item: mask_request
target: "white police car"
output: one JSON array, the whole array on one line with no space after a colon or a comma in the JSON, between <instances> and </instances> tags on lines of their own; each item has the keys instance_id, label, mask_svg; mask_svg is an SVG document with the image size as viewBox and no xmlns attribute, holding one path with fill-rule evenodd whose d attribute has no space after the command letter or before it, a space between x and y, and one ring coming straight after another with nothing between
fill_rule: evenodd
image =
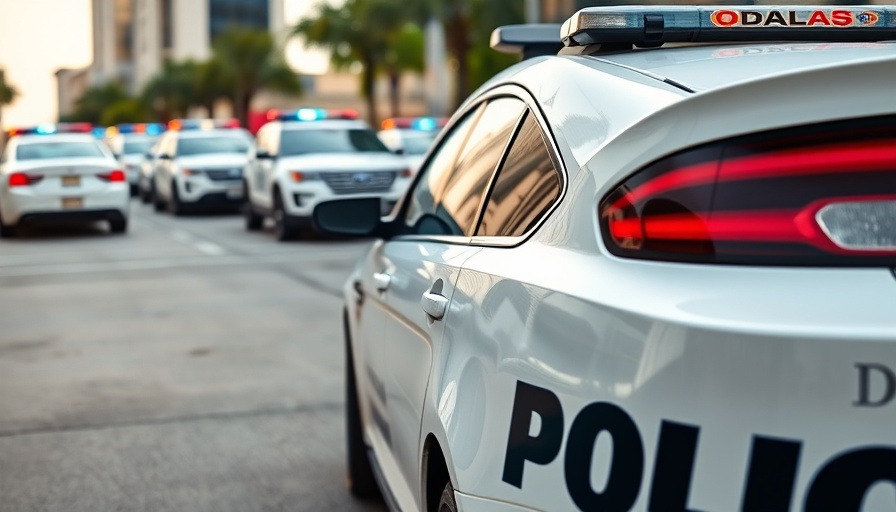
<instances>
[{"instance_id":1,"label":"white police car","mask_svg":"<svg viewBox=\"0 0 896 512\"><path fill-rule=\"evenodd\" d=\"M474 93L453 117L393 215L381 220L376 200L335 201L318 205L314 221L325 233L379 237L345 285L348 475L352 492L364 496L380 485L394 510L550 511L893 511L896 479L896 157L896 10L892 7L625 7L585 8L563 25L560 54L531 58L503 72ZM534 54L559 44L536 27L507 27L492 38L496 46Z\"/></svg>"},{"instance_id":2,"label":"white police car","mask_svg":"<svg viewBox=\"0 0 896 512\"><path fill-rule=\"evenodd\" d=\"M258 151L255 159L249 162L245 176L246 197L245 212L247 230L261 229L265 217L273 217L277 239L282 241L297 237L311 227L311 215L319 202L340 197L376 195L381 200L383 211L389 211L410 183L411 172L405 160L390 152L366 123L357 119L357 113L352 110L329 110L313 108L303 108L293 111L271 111L269 117L272 121L264 125L257 134Z\"/></svg>"},{"instance_id":3,"label":"white police car","mask_svg":"<svg viewBox=\"0 0 896 512\"><path fill-rule=\"evenodd\" d=\"M396 118L388 118L382 121L380 130L377 135L389 149L398 154L403 156L413 172L417 170L423 162L427 152L447 121L447 118L429 117L398 117Z\"/></svg>"},{"instance_id":4,"label":"white police car","mask_svg":"<svg viewBox=\"0 0 896 512\"><path fill-rule=\"evenodd\" d=\"M112 233L124 233L127 229L128 218L129 188L125 174L109 149L91 134L92 126L88 123L43 124L32 128L18 128L9 131L10 138L0 158L0 237L13 237L20 225L45 222L68 221L86 222L107 221Z\"/></svg>"},{"instance_id":5,"label":"white police car","mask_svg":"<svg viewBox=\"0 0 896 512\"><path fill-rule=\"evenodd\" d=\"M135 195L140 191L141 168L142 163L150 152L153 145L163 131L165 125L158 123L123 123L106 129L105 140L125 171L131 188L131 194Z\"/></svg>"},{"instance_id":6,"label":"white police car","mask_svg":"<svg viewBox=\"0 0 896 512\"><path fill-rule=\"evenodd\" d=\"M166 208L174 215L182 215L200 206L240 206L243 201L243 170L254 150L254 143L248 131L240 127L236 120L185 120L172 120L159 142L152 174L152 192L155 209L160 212Z\"/></svg>"}]
</instances>

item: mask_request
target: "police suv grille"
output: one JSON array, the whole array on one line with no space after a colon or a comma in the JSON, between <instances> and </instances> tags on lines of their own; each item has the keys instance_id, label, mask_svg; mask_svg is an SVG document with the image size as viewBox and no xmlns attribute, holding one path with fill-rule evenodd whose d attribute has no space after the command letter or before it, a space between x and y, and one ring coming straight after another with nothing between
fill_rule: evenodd
<instances>
[{"instance_id":1,"label":"police suv grille","mask_svg":"<svg viewBox=\"0 0 896 512\"><path fill-rule=\"evenodd\" d=\"M385 192L390 189L397 173L393 171L384 171L366 172L360 171L358 172L329 172L321 173L322 178L335 194L341 194L368 193L377 192Z\"/></svg>"},{"instance_id":2,"label":"police suv grille","mask_svg":"<svg viewBox=\"0 0 896 512\"><path fill-rule=\"evenodd\" d=\"M209 169L205 170L205 174L212 180L217 181L238 180L242 179L243 174L242 169L236 168L227 168L225 169Z\"/></svg>"}]
</instances>

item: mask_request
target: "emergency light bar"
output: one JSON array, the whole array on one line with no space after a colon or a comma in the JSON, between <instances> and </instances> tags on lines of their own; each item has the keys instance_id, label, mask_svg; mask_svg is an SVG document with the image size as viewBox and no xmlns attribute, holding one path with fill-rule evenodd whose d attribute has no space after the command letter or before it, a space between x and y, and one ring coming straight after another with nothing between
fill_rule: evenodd
<instances>
[{"instance_id":1,"label":"emergency light bar","mask_svg":"<svg viewBox=\"0 0 896 512\"><path fill-rule=\"evenodd\" d=\"M381 130L386 130L399 128L404 129L410 129L424 131L435 131L440 129L445 126L447 122L447 118L425 117L400 117L396 118L388 118L382 121L381 126Z\"/></svg>"},{"instance_id":2,"label":"emergency light bar","mask_svg":"<svg viewBox=\"0 0 896 512\"><path fill-rule=\"evenodd\" d=\"M343 120L354 120L358 119L358 112L353 109L328 109L307 107L291 110L283 110L273 109L268 111L266 116L269 121L281 120L282 121L314 121L340 119Z\"/></svg>"},{"instance_id":3,"label":"emergency light bar","mask_svg":"<svg viewBox=\"0 0 896 512\"><path fill-rule=\"evenodd\" d=\"M174 119L169 121L167 126L169 130L175 131L198 130L207 130L227 128L240 128L240 124L238 119L228 119L224 120L208 119Z\"/></svg>"},{"instance_id":4,"label":"emergency light bar","mask_svg":"<svg viewBox=\"0 0 896 512\"><path fill-rule=\"evenodd\" d=\"M45 135L61 133L91 133L94 127L89 123L48 123L30 127L19 127L6 130L9 136L34 134L39 135Z\"/></svg>"},{"instance_id":5,"label":"emergency light bar","mask_svg":"<svg viewBox=\"0 0 896 512\"><path fill-rule=\"evenodd\" d=\"M625 43L637 46L657 46L669 42L783 41L837 41L866 42L896 39L896 8L877 5L855 6L813 6L791 5L767 6L629 6L591 7L580 10L562 25L560 37L566 47L608 43Z\"/></svg>"},{"instance_id":6,"label":"emergency light bar","mask_svg":"<svg viewBox=\"0 0 896 512\"><path fill-rule=\"evenodd\" d=\"M165 129L165 125L161 123L123 123L110 128L110 131L113 127L117 133L122 134L133 134L160 135Z\"/></svg>"}]
</instances>

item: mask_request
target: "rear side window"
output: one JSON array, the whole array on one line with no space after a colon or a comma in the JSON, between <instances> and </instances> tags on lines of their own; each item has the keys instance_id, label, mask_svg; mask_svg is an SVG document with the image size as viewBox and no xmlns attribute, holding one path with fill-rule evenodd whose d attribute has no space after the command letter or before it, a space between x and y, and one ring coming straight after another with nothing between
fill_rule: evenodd
<instances>
[{"instance_id":1,"label":"rear side window","mask_svg":"<svg viewBox=\"0 0 896 512\"><path fill-rule=\"evenodd\" d=\"M18 146L16 152L16 160L27 160L61 158L84 157L103 157L105 155L97 143L89 142L42 142L38 143L23 144Z\"/></svg>"},{"instance_id":2,"label":"rear side window","mask_svg":"<svg viewBox=\"0 0 896 512\"><path fill-rule=\"evenodd\" d=\"M301 129L297 130L284 130L281 135L281 147L280 156L291 156L318 153L346 153L369 152L389 152L388 148L384 145L372 130L366 129Z\"/></svg>"},{"instance_id":3,"label":"rear side window","mask_svg":"<svg viewBox=\"0 0 896 512\"><path fill-rule=\"evenodd\" d=\"M506 158L498 174L477 232L477 236L502 236L513 237L522 236L534 226L560 196L562 188L560 177L554 166L542 133L532 113L528 112L518 135L514 140Z\"/></svg>"},{"instance_id":4,"label":"rear side window","mask_svg":"<svg viewBox=\"0 0 896 512\"><path fill-rule=\"evenodd\" d=\"M661 158L623 181L600 204L601 233L608 250L618 257L703 263L827 266L896 266L896 116L883 116L782 129L703 145Z\"/></svg>"}]
</instances>

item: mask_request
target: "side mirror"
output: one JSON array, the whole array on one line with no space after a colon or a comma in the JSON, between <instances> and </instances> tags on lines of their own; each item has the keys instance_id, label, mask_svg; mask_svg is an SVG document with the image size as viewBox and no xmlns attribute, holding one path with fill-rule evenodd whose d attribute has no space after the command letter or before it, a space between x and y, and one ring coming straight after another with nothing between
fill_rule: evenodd
<instances>
[{"instance_id":1,"label":"side mirror","mask_svg":"<svg viewBox=\"0 0 896 512\"><path fill-rule=\"evenodd\" d=\"M395 150L393 152L397 155L403 155L405 154L405 150L404 149L399 147L400 148L393 149Z\"/></svg>"},{"instance_id":2,"label":"side mirror","mask_svg":"<svg viewBox=\"0 0 896 512\"><path fill-rule=\"evenodd\" d=\"M256 153L256 158L259 159L273 159L276 157L264 150L259 149Z\"/></svg>"},{"instance_id":3,"label":"side mirror","mask_svg":"<svg viewBox=\"0 0 896 512\"><path fill-rule=\"evenodd\" d=\"M123 153L113 153L114 158L117 160L119 160L124 156Z\"/></svg>"},{"instance_id":4,"label":"side mirror","mask_svg":"<svg viewBox=\"0 0 896 512\"><path fill-rule=\"evenodd\" d=\"M391 224L383 222L381 218L382 210L382 203L380 198L357 198L322 202L315 207L312 217L315 228L324 234L333 236L358 238L375 237L388 238Z\"/></svg>"},{"instance_id":5,"label":"side mirror","mask_svg":"<svg viewBox=\"0 0 896 512\"><path fill-rule=\"evenodd\" d=\"M170 155L166 153L163 153L158 155L158 159L163 160L171 160L173 159L172 155Z\"/></svg>"}]
</instances>

